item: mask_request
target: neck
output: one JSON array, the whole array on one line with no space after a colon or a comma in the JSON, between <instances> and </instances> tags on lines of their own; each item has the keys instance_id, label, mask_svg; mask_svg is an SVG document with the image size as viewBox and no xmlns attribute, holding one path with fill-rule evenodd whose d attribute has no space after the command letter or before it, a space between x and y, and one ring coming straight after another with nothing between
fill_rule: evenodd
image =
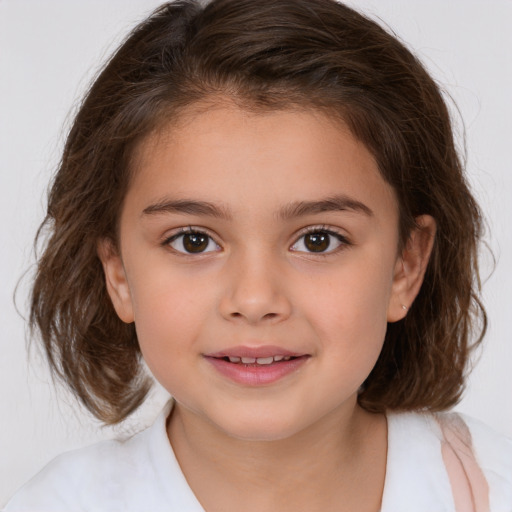
<instances>
[{"instance_id":1,"label":"neck","mask_svg":"<svg viewBox=\"0 0 512 512\"><path fill-rule=\"evenodd\" d=\"M269 441L249 441L234 438L177 404L168 422L168 432L177 458L188 482L207 512L237 509L247 511L269 509L281 512L307 510L340 511L344 510L375 511L379 509L383 488L386 462L387 436L385 416L366 413L355 403L351 406L336 410L322 421L284 439Z\"/></svg>"}]
</instances>

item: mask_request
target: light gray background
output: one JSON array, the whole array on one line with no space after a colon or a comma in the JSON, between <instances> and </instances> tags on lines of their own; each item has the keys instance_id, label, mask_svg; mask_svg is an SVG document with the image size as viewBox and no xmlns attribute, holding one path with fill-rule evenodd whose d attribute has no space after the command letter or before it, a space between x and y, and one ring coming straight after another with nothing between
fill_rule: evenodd
<instances>
[{"instance_id":1,"label":"light gray background","mask_svg":"<svg viewBox=\"0 0 512 512\"><path fill-rule=\"evenodd\" d=\"M61 391L54 391L50 378L37 353L27 362L24 322L14 309L12 295L18 279L33 262L32 238L42 217L47 183L59 157L69 113L100 64L133 25L161 2L152 0L0 0L0 371L0 505L22 483L50 459L62 451L120 433L128 433L151 422L166 397L159 389L139 414L120 429L104 429L79 410L70 397ZM512 282L510 266L512 262L512 151L512 31L512 0L436 0L422 1L400 0L359 0L349 4L385 21L399 36L412 46L457 103L466 124L468 152L468 173L475 192L487 215L491 231L488 241L498 260L496 270L484 286L484 301L489 313L490 327L482 357L470 380L465 398L457 409L481 419L497 430L512 437L512 347L509 323L512 301ZM23 281L18 290L19 309L26 314L27 283ZM490 259L486 256L483 262L483 277L490 273Z\"/></svg>"}]
</instances>

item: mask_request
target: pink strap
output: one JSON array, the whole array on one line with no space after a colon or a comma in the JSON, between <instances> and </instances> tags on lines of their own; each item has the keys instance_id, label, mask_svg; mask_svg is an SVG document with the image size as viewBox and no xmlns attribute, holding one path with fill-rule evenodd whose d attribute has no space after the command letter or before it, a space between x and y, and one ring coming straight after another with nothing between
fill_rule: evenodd
<instances>
[{"instance_id":1,"label":"pink strap","mask_svg":"<svg viewBox=\"0 0 512 512\"><path fill-rule=\"evenodd\" d=\"M455 504L456 512L489 512L489 488L485 477L475 458L472 447L471 433L462 418L455 413L436 415L443 436L442 445L442 455L449 477Z\"/></svg>"}]
</instances>

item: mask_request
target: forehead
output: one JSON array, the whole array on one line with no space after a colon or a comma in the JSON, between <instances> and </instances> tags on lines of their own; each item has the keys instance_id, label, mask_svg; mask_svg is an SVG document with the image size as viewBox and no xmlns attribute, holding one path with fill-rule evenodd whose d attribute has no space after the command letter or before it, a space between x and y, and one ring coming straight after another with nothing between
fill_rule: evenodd
<instances>
[{"instance_id":1,"label":"forehead","mask_svg":"<svg viewBox=\"0 0 512 512\"><path fill-rule=\"evenodd\" d=\"M270 207L284 201L309 200L340 194L355 196L362 201L383 202L382 207L396 210L396 200L392 189L383 179L373 156L365 146L355 138L344 123L316 110L284 110L255 113L227 104L212 108L190 110L177 121L169 122L142 142L136 153L133 166L134 174L129 194L136 190L138 195L154 201L167 194L229 204L232 209L248 207L254 203Z\"/></svg>"}]
</instances>

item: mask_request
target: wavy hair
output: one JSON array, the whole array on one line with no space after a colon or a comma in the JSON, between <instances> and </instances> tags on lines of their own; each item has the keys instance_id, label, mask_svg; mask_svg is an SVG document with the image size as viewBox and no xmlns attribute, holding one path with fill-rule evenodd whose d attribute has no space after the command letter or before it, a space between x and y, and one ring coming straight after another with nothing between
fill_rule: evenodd
<instances>
[{"instance_id":1,"label":"wavy hair","mask_svg":"<svg viewBox=\"0 0 512 512\"><path fill-rule=\"evenodd\" d=\"M469 190L455 145L449 113L439 88L416 57L395 37L373 21L334 0L214 0L207 3L191 0L181 0L163 5L131 32L92 84L81 105L70 130L61 161L49 193L47 214L37 236L45 239L31 296L31 327L40 334L51 368L95 416L109 424L121 421L142 403L151 385L144 373L134 325L126 325L117 317L106 290L102 267L97 254L98 240L106 238L117 244L118 218L130 180L134 149L154 130L177 119L184 110L200 102L214 102L224 96L247 110L316 109L343 120L372 153L385 180L394 188L399 204L399 229L401 244L405 244L417 216L429 213L438 225L433 251L420 292L405 319L389 325L381 355L359 394L359 404L369 411L426 409L434 411L448 408L460 400L471 349L482 340L487 320L479 298L477 251L483 228L480 210Z\"/></svg>"}]
</instances>

